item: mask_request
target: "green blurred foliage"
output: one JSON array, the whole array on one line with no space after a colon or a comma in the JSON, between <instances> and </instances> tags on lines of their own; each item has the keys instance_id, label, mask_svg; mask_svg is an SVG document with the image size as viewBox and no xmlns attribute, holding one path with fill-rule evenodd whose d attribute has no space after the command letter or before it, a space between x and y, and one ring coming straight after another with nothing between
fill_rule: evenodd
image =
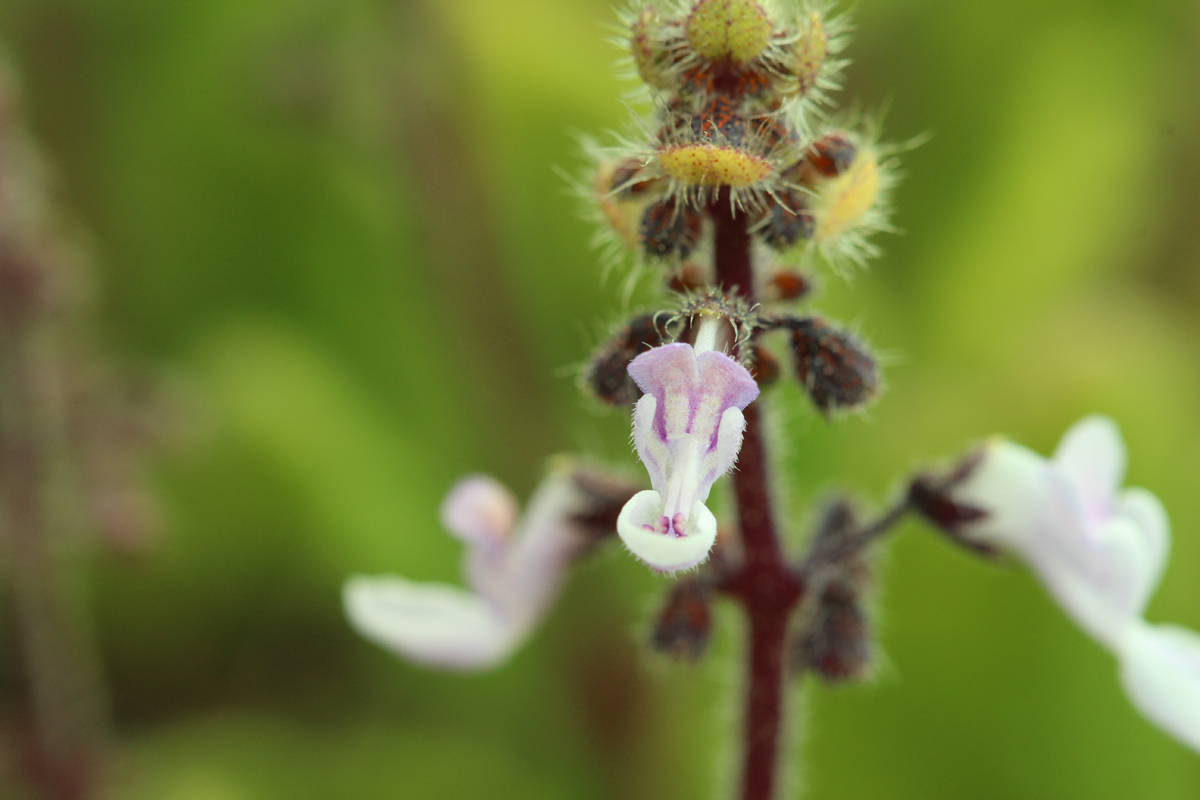
<instances>
[{"instance_id":1,"label":"green blurred foliage","mask_svg":"<svg viewBox=\"0 0 1200 800\"><path fill-rule=\"evenodd\" d=\"M571 372L622 306L619 279L601 283L587 229L551 167L580 164L570 132L619 127L625 119L603 26L614 18L602 0L5 0L0 31L24 75L34 130L58 168L67 203L93 233L103 289L99 335L115 356L180 375L195 435L157 460L154 473L168 526L155 547L136 561L100 556L91 586L121 752L117 797L153 800L304 798L708 798L734 763L737 620L729 613L715 656L700 669L665 668L640 654L645 619L664 585L614 549L580 570L538 638L498 673L472 677L432 674L396 660L351 633L340 612L340 582L351 572L396 571L415 578L457 580L458 548L437 526L437 502L456 475L485 470L527 494L550 452L580 450L630 465L625 417L599 414L576 396ZM998 431L1044 452L1083 413L1108 412L1120 421L1132 453L1130 479L1161 496L1175 523L1175 553L1150 618L1200 626L1200 492L1200 103L1200 9L1193 0L988 0L869 0L859 5L845 99L890 109L883 130L894 141L932 132L931 141L908 154L886 257L849 281L825 274L819 308L860 328L889 358L887 396L865 417L825 424L788 388L778 392L784 492L800 535L810 501L841 484L879 502L909 469ZM791 757L808 798L1191 798L1200 793L1200 760L1138 717L1120 693L1111 659L1065 620L1026 572L976 562L913 524L886 552L878 606L885 660L873 685L798 694Z\"/></svg>"}]
</instances>

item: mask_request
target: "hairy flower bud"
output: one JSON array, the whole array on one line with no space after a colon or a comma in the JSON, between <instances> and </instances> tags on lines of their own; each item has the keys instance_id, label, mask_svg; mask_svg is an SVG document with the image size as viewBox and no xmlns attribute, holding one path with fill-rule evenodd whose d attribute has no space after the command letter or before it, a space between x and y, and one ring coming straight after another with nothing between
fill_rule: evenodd
<instances>
[{"instance_id":1,"label":"hairy flower bud","mask_svg":"<svg viewBox=\"0 0 1200 800\"><path fill-rule=\"evenodd\" d=\"M636 159L626 159L622 161L603 161L598 164L594 180L586 195L595 205L598 211L597 221L604 223L611 233L607 236L624 247L633 248L639 247L639 225L647 199L642 191L634 191L635 186L631 186L629 182L633 175L633 168L639 164Z\"/></svg>"},{"instance_id":2,"label":"hairy flower bud","mask_svg":"<svg viewBox=\"0 0 1200 800\"><path fill-rule=\"evenodd\" d=\"M872 651L868 621L861 603L860 592L854 580L844 576L828 582L823 588L810 617L796 641L794 655L798 667L812 670L827 681L860 680L869 675Z\"/></svg>"},{"instance_id":3,"label":"hairy flower bud","mask_svg":"<svg viewBox=\"0 0 1200 800\"><path fill-rule=\"evenodd\" d=\"M816 181L817 197L813 204L815 224L814 237L819 243L826 243L861 224L879 200L881 184L880 166L874 149L863 147L856 148L848 163L844 159L849 150L830 147L825 154L818 154L819 163L836 172L836 176Z\"/></svg>"},{"instance_id":4,"label":"hairy flower bud","mask_svg":"<svg viewBox=\"0 0 1200 800\"><path fill-rule=\"evenodd\" d=\"M862 264L880 251L867 239L874 232L891 230L888 221L888 194L895 181L894 164L890 155L895 149L874 145L867 134L836 130L822 135L807 145L800 156L779 171L779 184L770 193L770 200L763 203L770 215L764 212L764 220L758 224L757 233L771 248L786 250L798 245L807 245L809 250L819 250L826 259L836 265L849 261ZM801 215L805 224L802 228L793 217L771 207L774 202ZM793 194L801 198L802 210L792 198ZM792 156L791 147L778 151Z\"/></svg>"},{"instance_id":5,"label":"hairy flower bud","mask_svg":"<svg viewBox=\"0 0 1200 800\"><path fill-rule=\"evenodd\" d=\"M651 637L651 645L656 651L683 660L695 662L703 655L707 648L712 629L711 590L702 580L686 579L676 582L656 620Z\"/></svg>"},{"instance_id":6,"label":"hairy flower bud","mask_svg":"<svg viewBox=\"0 0 1200 800\"><path fill-rule=\"evenodd\" d=\"M682 185L704 187L729 186L735 189L746 189L770 176L774 167L769 159L748 149L741 149L724 142L711 143L706 141L668 145L660 150L658 158L664 172L670 177Z\"/></svg>"},{"instance_id":7,"label":"hairy flower bud","mask_svg":"<svg viewBox=\"0 0 1200 800\"><path fill-rule=\"evenodd\" d=\"M763 240L768 246L778 250L787 250L804 240L812 238L815 227L815 220L804 195L795 190L784 190L778 193L778 198L772 198L757 231Z\"/></svg>"},{"instance_id":8,"label":"hairy flower bud","mask_svg":"<svg viewBox=\"0 0 1200 800\"><path fill-rule=\"evenodd\" d=\"M651 87L662 91L673 87L675 68L681 57L678 46L673 43L679 38L679 22L664 21L654 5L646 5L630 23L630 50L639 75Z\"/></svg>"},{"instance_id":9,"label":"hairy flower bud","mask_svg":"<svg viewBox=\"0 0 1200 800\"><path fill-rule=\"evenodd\" d=\"M749 370L752 376L761 388L772 385L777 382L782 372L779 360L768 350L760 344L753 344L749 349Z\"/></svg>"},{"instance_id":10,"label":"hairy flower bud","mask_svg":"<svg viewBox=\"0 0 1200 800\"><path fill-rule=\"evenodd\" d=\"M810 279L800 272L791 270L780 270L771 275L766 281L761 294L763 300L770 301L796 301L811 293L813 287Z\"/></svg>"},{"instance_id":11,"label":"hairy flower bud","mask_svg":"<svg viewBox=\"0 0 1200 800\"><path fill-rule=\"evenodd\" d=\"M794 92L800 96L806 96L815 88L828 54L829 42L824 22L820 13L814 10L810 15L807 27L796 39L793 52L796 62Z\"/></svg>"},{"instance_id":12,"label":"hairy flower bud","mask_svg":"<svg viewBox=\"0 0 1200 800\"><path fill-rule=\"evenodd\" d=\"M797 374L817 408L827 414L836 410L853 410L863 407L879 393L876 362L866 346L849 332L833 327L819 316L787 320L785 325L792 330L791 340Z\"/></svg>"},{"instance_id":13,"label":"hairy flower bud","mask_svg":"<svg viewBox=\"0 0 1200 800\"><path fill-rule=\"evenodd\" d=\"M656 323L654 314L641 314L634 317L594 352L582 379L582 385L599 400L611 406L628 406L640 397L641 393L633 379L628 375L627 368L631 361L642 353L663 343L663 334Z\"/></svg>"},{"instance_id":14,"label":"hairy flower bud","mask_svg":"<svg viewBox=\"0 0 1200 800\"><path fill-rule=\"evenodd\" d=\"M772 25L763 8L751 0L700 0L694 7L686 22L685 33L689 44L698 55L713 61L728 60L736 64L748 62L763 53L770 42Z\"/></svg>"},{"instance_id":15,"label":"hairy flower bud","mask_svg":"<svg viewBox=\"0 0 1200 800\"><path fill-rule=\"evenodd\" d=\"M868 674L871 661L871 646L868 622L861 600L862 591L869 578L869 570L862 556L862 541L858 539L860 526L854 507L847 499L839 498L825 506L816 528L807 562L810 597L801 616L801 625L795 640L793 653L798 669L810 669L828 681L862 679Z\"/></svg>"},{"instance_id":16,"label":"hairy flower bud","mask_svg":"<svg viewBox=\"0 0 1200 800\"><path fill-rule=\"evenodd\" d=\"M682 294L688 294L701 291L707 287L708 283L707 277L699 265L690 261L682 264L668 277L667 288L674 292Z\"/></svg>"},{"instance_id":17,"label":"hairy flower bud","mask_svg":"<svg viewBox=\"0 0 1200 800\"><path fill-rule=\"evenodd\" d=\"M822 137L811 145L806 156L807 163L819 174L826 177L836 177L846 171L853 163L859 149L843 132L835 132Z\"/></svg>"},{"instance_id":18,"label":"hairy flower bud","mask_svg":"<svg viewBox=\"0 0 1200 800\"><path fill-rule=\"evenodd\" d=\"M699 211L676 202L672 198L649 205L643 213L639 229L639 237L643 248L647 255L661 259L686 258L699 242L702 231L703 218Z\"/></svg>"},{"instance_id":19,"label":"hairy flower bud","mask_svg":"<svg viewBox=\"0 0 1200 800\"><path fill-rule=\"evenodd\" d=\"M710 290L704 294L690 296L681 306L676 319L685 322L685 327L681 332L681 340L695 341L696 335L707 320L717 319L728 323L728 328L724 325L709 326L722 332L717 338L718 349L735 358L741 358L741 345L749 339L758 319L755 310L740 297L727 295L723 292Z\"/></svg>"},{"instance_id":20,"label":"hairy flower bud","mask_svg":"<svg viewBox=\"0 0 1200 800\"><path fill-rule=\"evenodd\" d=\"M661 179L654 179L646 176L644 167L639 160L630 158L614 164L607 175L605 191L614 193L622 199L633 198L652 192L656 185L662 183Z\"/></svg>"}]
</instances>

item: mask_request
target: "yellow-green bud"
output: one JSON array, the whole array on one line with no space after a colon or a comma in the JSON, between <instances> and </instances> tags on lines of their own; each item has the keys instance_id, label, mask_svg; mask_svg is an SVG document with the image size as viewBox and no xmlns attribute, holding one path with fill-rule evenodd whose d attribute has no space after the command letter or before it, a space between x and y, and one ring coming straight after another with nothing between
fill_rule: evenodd
<instances>
[{"instance_id":1,"label":"yellow-green bud","mask_svg":"<svg viewBox=\"0 0 1200 800\"><path fill-rule=\"evenodd\" d=\"M859 224L878 200L880 187L880 169L876 152L870 147L860 146L849 168L834 178L818 180L813 212L816 222L814 237L819 243L827 242Z\"/></svg>"},{"instance_id":2,"label":"yellow-green bud","mask_svg":"<svg viewBox=\"0 0 1200 800\"><path fill-rule=\"evenodd\" d=\"M815 86L828 52L828 40L826 31L820 12L813 11L807 27L796 41L794 48L796 60L796 81L797 93L801 96L807 95Z\"/></svg>"},{"instance_id":3,"label":"yellow-green bud","mask_svg":"<svg viewBox=\"0 0 1200 800\"><path fill-rule=\"evenodd\" d=\"M729 186L735 189L747 188L763 180L770 175L773 169L770 161L756 154L732 147L705 143L701 144L687 144L663 148L657 156L664 172L679 183L688 186Z\"/></svg>"},{"instance_id":4,"label":"yellow-green bud","mask_svg":"<svg viewBox=\"0 0 1200 800\"><path fill-rule=\"evenodd\" d=\"M772 25L764 10L752 0L701 0L694 6L686 24L686 37L693 50L699 55L711 60L728 59L735 63L745 63L762 54L769 44L772 31Z\"/></svg>"},{"instance_id":5,"label":"yellow-green bud","mask_svg":"<svg viewBox=\"0 0 1200 800\"><path fill-rule=\"evenodd\" d=\"M673 83L672 68L675 54L664 43L663 33L666 27L654 6L647 5L640 12L630 27L630 46L633 58L641 78L651 87L662 90L671 89Z\"/></svg>"}]
</instances>

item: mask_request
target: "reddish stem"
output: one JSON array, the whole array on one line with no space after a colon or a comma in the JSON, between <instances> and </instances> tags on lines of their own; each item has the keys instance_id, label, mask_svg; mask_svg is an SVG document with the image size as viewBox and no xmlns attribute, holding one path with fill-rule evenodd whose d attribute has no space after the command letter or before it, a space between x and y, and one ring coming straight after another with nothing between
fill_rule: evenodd
<instances>
[{"instance_id":1,"label":"reddish stem","mask_svg":"<svg viewBox=\"0 0 1200 800\"><path fill-rule=\"evenodd\" d=\"M749 621L749 658L744 726L745 742L742 788L742 800L770 800L776 791L784 698L784 660L788 619L803 594L803 582L785 562L776 527L771 500L770 473L760 406L753 404L745 408L746 427L736 469L733 477L743 555L741 566L722 584L721 589L741 602ZM715 228L715 260L717 283L727 291L734 291L752 304L755 300L750 237L746 213L739 214L731 207L726 188L709 209Z\"/></svg>"}]
</instances>

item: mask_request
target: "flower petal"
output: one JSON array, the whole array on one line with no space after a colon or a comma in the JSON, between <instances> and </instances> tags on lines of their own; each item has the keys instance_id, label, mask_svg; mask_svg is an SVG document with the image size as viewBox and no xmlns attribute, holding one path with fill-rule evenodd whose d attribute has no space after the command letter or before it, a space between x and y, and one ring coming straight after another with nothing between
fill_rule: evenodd
<instances>
[{"instance_id":1,"label":"flower petal","mask_svg":"<svg viewBox=\"0 0 1200 800\"><path fill-rule=\"evenodd\" d=\"M723 413L718 427L716 445L710 453L705 465L709 471L704 477L710 489L713 482L734 467L739 453L745 427L745 419L741 409L732 406ZM707 489L699 499L706 500L709 493Z\"/></svg>"},{"instance_id":2,"label":"flower petal","mask_svg":"<svg viewBox=\"0 0 1200 800\"><path fill-rule=\"evenodd\" d=\"M1169 534L1165 512L1155 496L1143 490L1132 490L1102 501L1094 493L1090 502L1083 500L1081 486L1093 493L1116 474L1113 460L1114 426L1102 418L1090 418L1071 429L1053 463L1011 442L996 442L989 446L975 473L953 493L955 501L985 510L989 516L966 527L968 535L990 544L1011 546L1021 554L1071 618L1110 649L1116 648L1129 623L1141 615L1160 578L1167 554ZM1083 461L1087 453L1109 462L1095 472L1109 477L1080 479L1088 467ZM1089 515L1086 504L1107 509L1101 517ZM1076 471L1069 475L1062 470L1063 459Z\"/></svg>"},{"instance_id":3,"label":"flower petal","mask_svg":"<svg viewBox=\"0 0 1200 800\"><path fill-rule=\"evenodd\" d=\"M665 469L671 461L671 449L665 438L660 436L655 429L655 423L658 405L656 397L651 394L646 394L635 404L633 436L638 455L646 468L655 491L665 491L666 481Z\"/></svg>"},{"instance_id":4,"label":"flower petal","mask_svg":"<svg viewBox=\"0 0 1200 800\"><path fill-rule=\"evenodd\" d=\"M1060 480L1056 481L1045 459L1028 449L1001 439L989 442L978 465L964 483L952 490L951 495L956 503L981 509L988 513L985 518L970 524L968 531L971 537L993 545L1012 547L1024 553L1045 532L1047 522L1054 522L1065 516L1069 520L1072 515L1071 489Z\"/></svg>"},{"instance_id":5,"label":"flower petal","mask_svg":"<svg viewBox=\"0 0 1200 800\"><path fill-rule=\"evenodd\" d=\"M760 392L759 386L747 370L731 358L718 351L706 351L697 357L699 380L706 393L714 394L721 397L721 408L735 407L742 409L757 398Z\"/></svg>"},{"instance_id":6,"label":"flower petal","mask_svg":"<svg viewBox=\"0 0 1200 800\"><path fill-rule=\"evenodd\" d=\"M1152 492L1138 488L1133 488L1121 493L1116 513L1127 522L1135 537L1132 548L1134 556L1131 560L1131 570L1135 576L1129 604L1134 614L1141 616L1164 572L1170 551L1170 524L1166 511L1161 502Z\"/></svg>"},{"instance_id":7,"label":"flower petal","mask_svg":"<svg viewBox=\"0 0 1200 800\"><path fill-rule=\"evenodd\" d=\"M660 532L659 525L663 507L663 498L657 491L647 490L634 495L623 508L617 522L618 535L635 556L654 569L664 572L674 572L696 566L705 560L715 541L717 530L716 519L702 502L695 503L689 516L686 535L681 536Z\"/></svg>"},{"instance_id":8,"label":"flower petal","mask_svg":"<svg viewBox=\"0 0 1200 800\"><path fill-rule=\"evenodd\" d=\"M507 658L524 633L524 627L513 623L476 595L449 585L434 583L418 584L393 576L373 577L355 576L348 580L343 590L343 601L349 619L360 634L401 655L426 666L466 670L492 667Z\"/></svg>"},{"instance_id":9,"label":"flower petal","mask_svg":"<svg viewBox=\"0 0 1200 800\"><path fill-rule=\"evenodd\" d=\"M635 358L626 370L645 394L654 396L657 401L654 429L660 439L665 440L683 435L687 430L691 420L695 392L699 376L696 355L690 344L676 343L651 349Z\"/></svg>"},{"instance_id":10,"label":"flower petal","mask_svg":"<svg viewBox=\"0 0 1200 800\"><path fill-rule=\"evenodd\" d=\"M455 484L444 500L441 507L441 519L443 526L461 540L469 544L481 546L497 546L509 537L516 520L518 512L518 501L508 489L491 477L484 475L473 475L464 478Z\"/></svg>"},{"instance_id":11,"label":"flower petal","mask_svg":"<svg viewBox=\"0 0 1200 800\"><path fill-rule=\"evenodd\" d=\"M1169 526L1165 511L1156 497L1145 490L1135 489L1123 493L1114 514L1097 529L1091 531L1084 542L1076 544L1073 552L1063 554L1085 585L1081 590L1092 595L1095 603L1104 607L1095 612L1124 620L1141 617L1162 575L1169 549Z\"/></svg>"},{"instance_id":12,"label":"flower petal","mask_svg":"<svg viewBox=\"0 0 1200 800\"><path fill-rule=\"evenodd\" d=\"M650 349L634 358L627 368L629 374L645 394L659 396L673 389L679 389L685 392L689 391L699 375L695 352L691 345L683 343L673 343Z\"/></svg>"},{"instance_id":13,"label":"flower petal","mask_svg":"<svg viewBox=\"0 0 1200 800\"><path fill-rule=\"evenodd\" d=\"M1128 611L1128 557L1131 536L1126 525L1117 523L1100 530L1088 530L1074 484L1048 461L1022 446L999 440L989 445L980 464L965 484L952 492L956 502L984 510L988 516L967 526L968 537L990 544L1015 549L1031 566L1051 594L1075 622L1111 648L1133 615Z\"/></svg>"},{"instance_id":14,"label":"flower petal","mask_svg":"<svg viewBox=\"0 0 1200 800\"><path fill-rule=\"evenodd\" d=\"M1071 427L1064 435L1055 452L1053 462L1057 470L1071 481L1075 488L1087 518L1092 524L1105 520L1111 513L1126 469L1126 450L1116 423L1107 417L1097 415L1084 418Z\"/></svg>"},{"instance_id":15,"label":"flower petal","mask_svg":"<svg viewBox=\"0 0 1200 800\"><path fill-rule=\"evenodd\" d=\"M583 510L585 500L570 471L562 470L548 475L531 497L514 539L507 563L506 593L500 601L512 617L534 624L546 614L564 580L571 563L588 544L588 539L573 520L573 516Z\"/></svg>"},{"instance_id":16,"label":"flower petal","mask_svg":"<svg viewBox=\"0 0 1200 800\"><path fill-rule=\"evenodd\" d=\"M1200 636L1188 629L1169 625L1152 626L1139 621L1127 633L1121 655L1121 675L1122 683L1133 705L1146 717L1175 738L1195 751L1200 752Z\"/></svg>"}]
</instances>

